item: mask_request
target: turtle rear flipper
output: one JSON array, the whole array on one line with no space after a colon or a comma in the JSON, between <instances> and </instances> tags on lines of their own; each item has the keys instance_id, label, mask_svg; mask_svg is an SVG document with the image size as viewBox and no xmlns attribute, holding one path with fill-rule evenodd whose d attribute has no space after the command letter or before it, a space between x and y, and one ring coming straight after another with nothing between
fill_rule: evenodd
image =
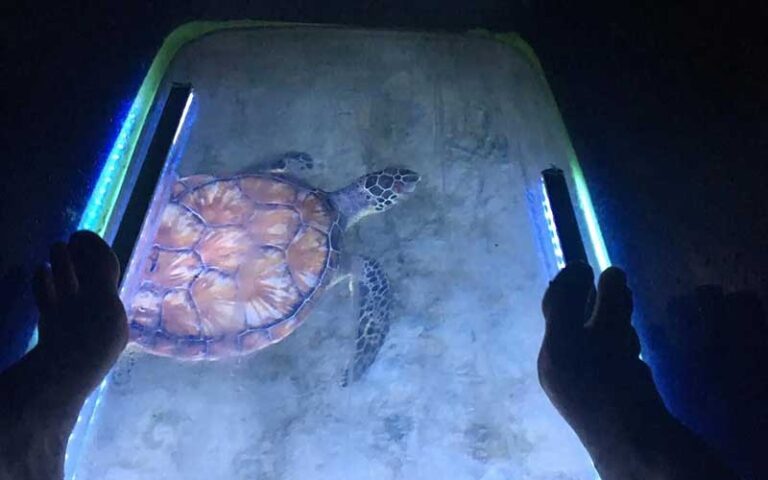
<instances>
[{"instance_id":1,"label":"turtle rear flipper","mask_svg":"<svg viewBox=\"0 0 768 480\"><path fill-rule=\"evenodd\" d=\"M383 270L377 261L367 257L361 257L356 263L356 268L352 279L355 283L356 305L359 305L358 324L355 351L351 364L345 371L341 384L345 386L360 379L372 364L383 344L389 329L389 318L391 303L391 293L388 280Z\"/></svg>"}]
</instances>

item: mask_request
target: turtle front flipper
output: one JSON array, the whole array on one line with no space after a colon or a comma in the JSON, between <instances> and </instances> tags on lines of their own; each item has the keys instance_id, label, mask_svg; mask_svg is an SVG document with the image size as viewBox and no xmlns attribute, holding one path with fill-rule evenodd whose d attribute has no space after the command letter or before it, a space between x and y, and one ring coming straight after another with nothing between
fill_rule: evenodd
<instances>
[{"instance_id":1,"label":"turtle front flipper","mask_svg":"<svg viewBox=\"0 0 768 480\"><path fill-rule=\"evenodd\" d=\"M271 173L299 175L309 170L313 169L315 163L313 158L308 153L291 151L284 154L275 160L268 161L259 166L258 170Z\"/></svg>"},{"instance_id":2,"label":"turtle front flipper","mask_svg":"<svg viewBox=\"0 0 768 480\"><path fill-rule=\"evenodd\" d=\"M356 299L356 305L359 305L358 325L354 357L350 366L346 369L342 381L343 387L360 379L372 364L383 344L389 329L389 319L391 303L391 293L388 280L383 270L377 261L367 257L360 257L355 263L355 267L352 278Z\"/></svg>"}]
</instances>

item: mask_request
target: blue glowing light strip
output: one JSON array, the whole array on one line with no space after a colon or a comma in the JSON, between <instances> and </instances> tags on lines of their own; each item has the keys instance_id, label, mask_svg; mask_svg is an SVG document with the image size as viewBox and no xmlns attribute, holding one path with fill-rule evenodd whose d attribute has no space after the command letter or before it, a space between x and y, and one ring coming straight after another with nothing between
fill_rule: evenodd
<instances>
[{"instance_id":1,"label":"blue glowing light strip","mask_svg":"<svg viewBox=\"0 0 768 480\"><path fill-rule=\"evenodd\" d=\"M138 95L131 106L101 171L79 223L77 229L93 231L104 237L120 191L135 147L138 130L142 127L144 118L140 114L145 108L147 100ZM27 351L35 347L39 337L37 329L35 329L28 344Z\"/></svg>"},{"instance_id":2,"label":"blue glowing light strip","mask_svg":"<svg viewBox=\"0 0 768 480\"><path fill-rule=\"evenodd\" d=\"M76 480L78 466L82 457L82 451L87 442L92 427L97 417L111 375L107 375L94 392L86 399L78 417L75 425L68 439L68 444L65 456L65 479ZM115 184L114 180L101 182L105 177L111 177L117 168L117 161L119 157L115 157L115 163L109 164L113 158L110 154L107 164L103 170L79 227L81 229L90 229L91 222L98 222L98 219L108 219L112 212L105 215L103 211L104 205L102 193L99 189L101 183L104 188L120 188L110 186ZM184 126L193 101L194 95L190 92L176 130L169 153L177 150L177 142ZM122 142L119 135L113 150ZM104 228L108 222L104 221L100 227ZM123 152L124 146L119 146L119 152ZM89 209L94 212L88 217ZM131 120L130 113L126 123ZM97 233L103 234L103 230ZM113 204L110 209L114 208Z\"/></svg>"},{"instance_id":3,"label":"blue glowing light strip","mask_svg":"<svg viewBox=\"0 0 768 480\"><path fill-rule=\"evenodd\" d=\"M541 183L543 198L542 205L544 209L544 214L552 245L556 263L558 270L564 268L566 264L559 237L554 220L554 217L546 189L543 178L542 178Z\"/></svg>"},{"instance_id":4,"label":"blue glowing light strip","mask_svg":"<svg viewBox=\"0 0 768 480\"><path fill-rule=\"evenodd\" d=\"M141 127L140 122L137 122L138 112L143 106L140 98L136 98L132 105L115 142L109 154L86 207L78 227L81 230L90 230L104 236L109 219L112 214L113 210L135 147L135 142L130 141L134 135L137 127Z\"/></svg>"}]
</instances>

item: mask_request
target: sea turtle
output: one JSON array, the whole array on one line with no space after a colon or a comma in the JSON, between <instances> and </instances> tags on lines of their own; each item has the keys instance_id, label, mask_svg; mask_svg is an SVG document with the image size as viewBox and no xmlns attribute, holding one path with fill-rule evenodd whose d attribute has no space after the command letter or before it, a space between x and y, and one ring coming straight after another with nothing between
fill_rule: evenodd
<instances>
[{"instance_id":1,"label":"sea turtle","mask_svg":"<svg viewBox=\"0 0 768 480\"><path fill-rule=\"evenodd\" d=\"M299 178L300 172L313 168L313 159L305 153L290 153L252 173L223 177L197 175L180 179L173 185L170 200L160 215L159 226L128 309L131 337L135 343L153 354L191 360L212 360L251 353L281 341L301 324L325 289L344 280L350 281L359 307L356 346L353 361L344 373L343 384L358 380L373 362L389 329L390 289L385 273L373 258L342 255L342 233L365 216L387 210L412 194L420 177L412 170L391 167L362 176L346 187L334 192L326 192L309 185Z\"/></svg>"}]
</instances>

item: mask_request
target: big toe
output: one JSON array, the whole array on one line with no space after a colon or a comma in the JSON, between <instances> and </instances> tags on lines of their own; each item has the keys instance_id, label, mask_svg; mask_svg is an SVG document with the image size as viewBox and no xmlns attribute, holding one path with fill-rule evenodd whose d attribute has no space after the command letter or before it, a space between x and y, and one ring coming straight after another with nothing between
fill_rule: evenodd
<instances>
[{"instance_id":1,"label":"big toe","mask_svg":"<svg viewBox=\"0 0 768 480\"><path fill-rule=\"evenodd\" d=\"M572 332L582 328L587 318L586 314L589 303L590 297L594 295L594 275L590 266L582 262L576 262L568 265L559 273L551 283L544 296L542 303L542 309L547 323L547 327L553 334L559 331L566 332Z\"/></svg>"},{"instance_id":2,"label":"big toe","mask_svg":"<svg viewBox=\"0 0 768 480\"><path fill-rule=\"evenodd\" d=\"M81 287L87 289L95 289L100 290L107 289L113 291L117 289L120 273L120 269L117 257L108 244L98 235L90 231L82 230L74 233L70 238L68 247Z\"/></svg>"},{"instance_id":3,"label":"big toe","mask_svg":"<svg viewBox=\"0 0 768 480\"><path fill-rule=\"evenodd\" d=\"M616 325L630 325L633 307L631 291L628 289L626 275L623 270L616 267L610 267L601 274L598 284L597 293L597 299L592 323L601 326L613 324Z\"/></svg>"},{"instance_id":4,"label":"big toe","mask_svg":"<svg viewBox=\"0 0 768 480\"><path fill-rule=\"evenodd\" d=\"M632 294L627 285L626 275L620 268L612 267L602 273L598 283L596 304L593 316L589 322L590 329L596 339L599 339L598 345L604 350L603 354L612 357L624 357L636 359L640 352L639 340L635 331L631 324L633 308Z\"/></svg>"}]
</instances>

